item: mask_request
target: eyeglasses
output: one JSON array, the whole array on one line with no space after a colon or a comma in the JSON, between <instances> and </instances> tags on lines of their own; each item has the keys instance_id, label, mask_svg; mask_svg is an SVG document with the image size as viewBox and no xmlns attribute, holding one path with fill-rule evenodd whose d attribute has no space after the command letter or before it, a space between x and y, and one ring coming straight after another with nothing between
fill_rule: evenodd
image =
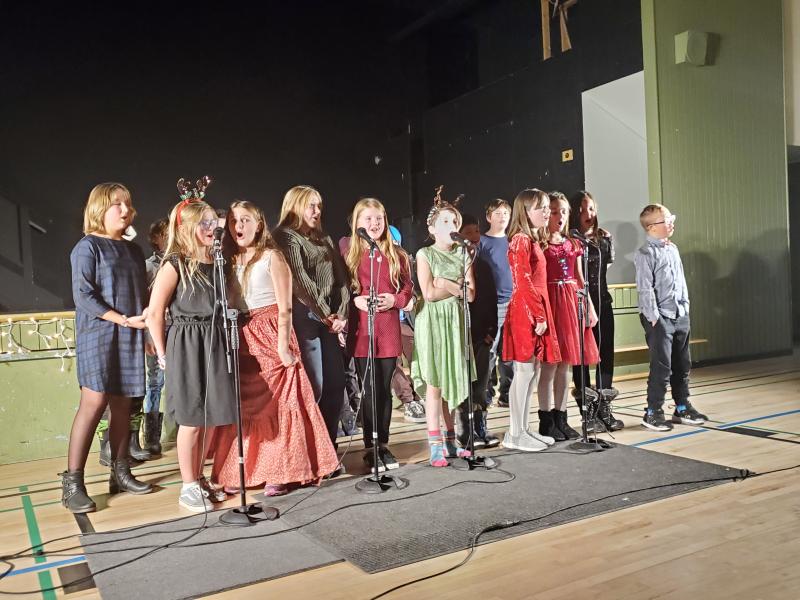
<instances>
[{"instance_id":1,"label":"eyeglasses","mask_svg":"<svg viewBox=\"0 0 800 600\"><path fill-rule=\"evenodd\" d=\"M201 220L199 223L199 227L206 230L213 229L215 228L219 220L215 219L211 219L209 220Z\"/></svg>"},{"instance_id":2,"label":"eyeglasses","mask_svg":"<svg viewBox=\"0 0 800 600\"><path fill-rule=\"evenodd\" d=\"M673 214L661 221L655 222L648 224L651 226L653 226L661 224L672 224L675 222L677 215Z\"/></svg>"}]
</instances>

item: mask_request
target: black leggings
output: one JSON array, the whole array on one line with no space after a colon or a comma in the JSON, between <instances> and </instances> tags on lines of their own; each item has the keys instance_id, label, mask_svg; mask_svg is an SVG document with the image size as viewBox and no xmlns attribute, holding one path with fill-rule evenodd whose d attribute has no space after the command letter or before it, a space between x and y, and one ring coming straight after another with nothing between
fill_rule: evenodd
<instances>
[{"instance_id":1,"label":"black leggings","mask_svg":"<svg viewBox=\"0 0 800 600\"><path fill-rule=\"evenodd\" d=\"M606 389L612 387L614 368L614 324L613 305L604 303L598 311L599 320L597 325L592 330L599 349L600 363L596 366L595 379L595 387ZM581 381L580 376L581 366L573 366L573 383L576 388L580 388ZM591 384L589 366L583 366L586 385Z\"/></svg>"},{"instance_id":2,"label":"black leggings","mask_svg":"<svg viewBox=\"0 0 800 600\"><path fill-rule=\"evenodd\" d=\"M392 406L391 381L397 362L397 356L388 358L378 358L374 359L375 374L377 426L378 440L379 444L387 444L389 439L389 431L391 420ZM364 380L367 367L367 358L357 357L355 361L359 376L362 382L364 393L362 397L362 416L363 436L365 448L373 447L372 431L372 402L370 390L370 382Z\"/></svg>"}]
</instances>

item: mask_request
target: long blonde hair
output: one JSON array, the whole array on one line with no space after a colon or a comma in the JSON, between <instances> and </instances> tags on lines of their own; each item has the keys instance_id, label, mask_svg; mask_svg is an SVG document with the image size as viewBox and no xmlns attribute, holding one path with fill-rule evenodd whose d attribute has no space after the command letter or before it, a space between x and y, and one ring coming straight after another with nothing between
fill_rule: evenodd
<instances>
[{"instance_id":1,"label":"long blonde hair","mask_svg":"<svg viewBox=\"0 0 800 600\"><path fill-rule=\"evenodd\" d=\"M209 204L201 200L195 200L188 203L180 202L171 210L169 218L167 247L162 261L162 265L174 254L178 256L178 268L180 277L184 284L183 292L185 289L187 280L193 291L195 274L203 284L211 285L210 281L199 268L200 262L199 258L209 251L205 246L201 245L196 235L196 230L205 212L214 210ZM177 224L178 209L182 206L180 213L180 225Z\"/></svg>"},{"instance_id":2,"label":"long blonde hair","mask_svg":"<svg viewBox=\"0 0 800 600\"><path fill-rule=\"evenodd\" d=\"M380 251L386 258L389 266L390 281L398 292L400 288L400 272L402 266L408 267L408 257L403 249L393 243L390 236L388 221L385 208L381 202L374 198L362 198L354 206L350 219L351 231L350 246L345 259L349 271L353 292L361 293L361 287L358 276L359 266L365 252L368 248L367 243L359 237L357 233L359 216L362 211L368 208L378 209L382 212L384 220L384 231L376 242Z\"/></svg>"},{"instance_id":3,"label":"long blonde hair","mask_svg":"<svg viewBox=\"0 0 800 600\"><path fill-rule=\"evenodd\" d=\"M112 196L115 191L120 191L122 194L122 200L128 204L131 215L131 223L136 215L136 211L133 207L130 191L123 184L114 182L108 182L96 185L91 191L84 210L83 227L83 233L87 235L94 233L106 234L104 222L105 213L112 204Z\"/></svg>"},{"instance_id":4,"label":"long blonde hair","mask_svg":"<svg viewBox=\"0 0 800 600\"><path fill-rule=\"evenodd\" d=\"M241 208L248 211L255 219L258 223L252 246L255 248L255 253L245 266L242 282L242 293L246 293L250 275L252 268L263 255L266 250L270 250L277 251L277 246L269 231L263 211L258 206L251 202L246 200L235 200L230 206L227 217L227 223L229 231L234 217L233 209L237 208ZM235 248L231 247L229 251L232 256L242 251L232 241L229 234L226 238L228 246L235 246Z\"/></svg>"},{"instance_id":5,"label":"long blonde hair","mask_svg":"<svg viewBox=\"0 0 800 600\"><path fill-rule=\"evenodd\" d=\"M534 188L525 189L518 193L513 203L512 212L507 234L510 241L517 233L522 233L541 245L546 244L547 237L543 228L534 228L528 216L528 211L533 207L540 209L549 205L550 200L547 194L541 190Z\"/></svg>"},{"instance_id":6,"label":"long blonde hair","mask_svg":"<svg viewBox=\"0 0 800 600\"><path fill-rule=\"evenodd\" d=\"M308 205L312 200L317 199L321 210L323 205L321 195L315 188L305 185L299 185L293 187L286 192L282 203L278 227L286 228L298 231L305 229L304 212ZM318 237L323 235L320 222L317 227L309 233Z\"/></svg>"}]
</instances>

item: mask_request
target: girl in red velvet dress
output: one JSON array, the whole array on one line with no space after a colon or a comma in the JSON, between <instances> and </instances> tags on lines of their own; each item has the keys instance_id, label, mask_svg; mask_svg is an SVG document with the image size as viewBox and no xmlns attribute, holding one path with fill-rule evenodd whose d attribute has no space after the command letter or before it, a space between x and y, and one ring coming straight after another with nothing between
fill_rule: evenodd
<instances>
[{"instance_id":1,"label":"girl in red velvet dress","mask_svg":"<svg viewBox=\"0 0 800 600\"><path fill-rule=\"evenodd\" d=\"M580 435L568 425L566 409L571 366L581 364L579 335L583 334L584 346L584 365L599 363L599 353L591 328L598 322L591 298L587 298L588 315L581 333L577 310L578 290L583 289L584 281L579 259L583 250L581 242L567 237L570 208L567 199L559 192L553 192L550 196L550 216L548 224L548 243L544 251L546 262L548 293L555 320L555 331L561 353L561 363L543 366L538 387L540 407L545 411L549 406L551 417L548 434L558 441L566 439L577 439Z\"/></svg>"},{"instance_id":2,"label":"girl in red velvet dress","mask_svg":"<svg viewBox=\"0 0 800 600\"><path fill-rule=\"evenodd\" d=\"M509 397L510 425L503 442L504 447L530 452L542 450L555 442L552 437L531 432L528 428L528 417L531 397L542 363L559 363L562 359L553 326L553 321L547 289L545 261L540 245L543 240L550 212L550 203L546 192L534 189L526 189L519 193L514 201L508 235L510 239L508 255L512 275L513 287L503 331L503 360L513 361L513 378Z\"/></svg>"},{"instance_id":3,"label":"girl in red velvet dress","mask_svg":"<svg viewBox=\"0 0 800 600\"><path fill-rule=\"evenodd\" d=\"M362 403L363 438L366 451L363 458L370 468L374 468L371 390L365 381L369 348L368 323L368 299L370 279L369 245L357 235L358 228L363 228L378 247L374 261L374 282L377 299L374 327L375 406L376 410L379 471L398 468L400 464L388 448L392 406L391 380L402 349L399 310L407 305L413 296L413 285L410 274L410 262L405 252L391 240L384 206L375 198L363 198L356 203L351 216L352 229L349 244L341 249L350 274L353 296L349 316L347 339L348 354L353 357L365 392Z\"/></svg>"}]
</instances>

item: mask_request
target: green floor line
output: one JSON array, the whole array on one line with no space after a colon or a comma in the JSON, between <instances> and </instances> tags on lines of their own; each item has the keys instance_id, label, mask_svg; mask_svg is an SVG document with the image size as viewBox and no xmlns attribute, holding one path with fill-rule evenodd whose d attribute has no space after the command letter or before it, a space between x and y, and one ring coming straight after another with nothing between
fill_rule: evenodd
<instances>
[{"instance_id":1,"label":"green floor line","mask_svg":"<svg viewBox=\"0 0 800 600\"><path fill-rule=\"evenodd\" d=\"M60 504L59 500L47 502L36 504L32 504L33 508L51 505ZM5 509L0 510L0 513L12 512L16 511L25 510L25 507L17 507L13 508Z\"/></svg>"},{"instance_id":2,"label":"green floor line","mask_svg":"<svg viewBox=\"0 0 800 600\"><path fill-rule=\"evenodd\" d=\"M29 495L22 495L21 500L23 509L31 547L35 563L40 564L47 561L46 557L42 551L42 541L35 514L33 504ZM56 598L55 592L48 589L53 587L52 579L49 572L43 571L38 574L40 589L47 591L42 591L42 597L46 600L52 600ZM28 492L28 486L19 486L19 491L23 493Z\"/></svg>"}]
</instances>

